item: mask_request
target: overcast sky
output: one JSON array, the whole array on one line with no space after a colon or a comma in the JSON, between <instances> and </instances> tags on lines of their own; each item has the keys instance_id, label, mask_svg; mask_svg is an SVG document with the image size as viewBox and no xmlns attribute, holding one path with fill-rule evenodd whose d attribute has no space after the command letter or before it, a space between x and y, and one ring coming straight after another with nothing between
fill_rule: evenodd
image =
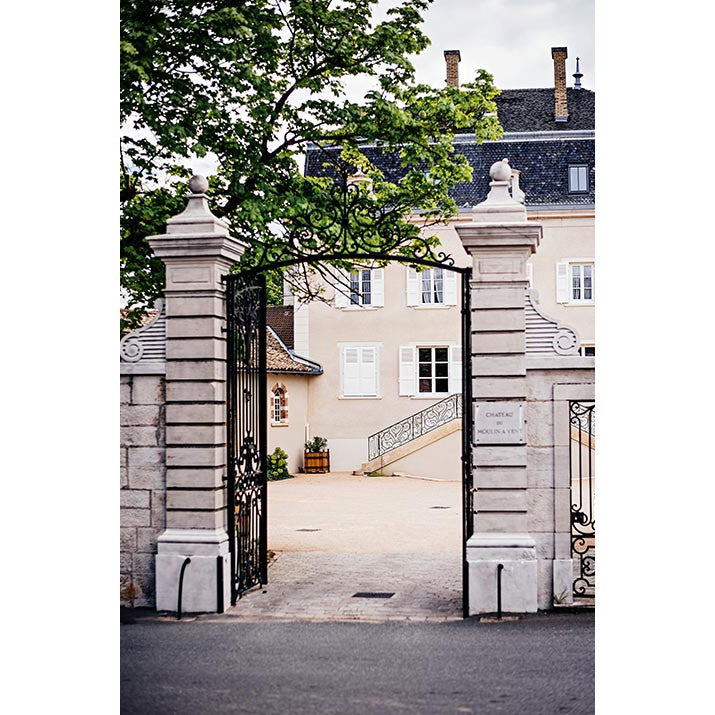
<instances>
[{"instance_id":1,"label":"overcast sky","mask_svg":"<svg viewBox=\"0 0 715 715\"><path fill-rule=\"evenodd\" d=\"M577 55L581 60L582 86L595 90L594 35L594 0L435 0L426 14L423 30L433 43L423 53L414 59L418 80L434 86L442 86L445 78L443 51L457 49L461 52L460 81L468 81L479 67L493 73L498 88L553 87L553 65L550 48L556 46L568 47L567 84L572 87ZM379 4L383 8L396 4L384 1Z\"/></svg>"}]
</instances>

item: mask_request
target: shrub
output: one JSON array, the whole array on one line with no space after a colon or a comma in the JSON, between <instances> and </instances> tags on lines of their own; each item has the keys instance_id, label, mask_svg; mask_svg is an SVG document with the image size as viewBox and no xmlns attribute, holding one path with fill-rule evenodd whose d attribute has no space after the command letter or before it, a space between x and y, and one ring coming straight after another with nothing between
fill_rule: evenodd
<instances>
[{"instance_id":1,"label":"shrub","mask_svg":"<svg viewBox=\"0 0 715 715\"><path fill-rule=\"evenodd\" d=\"M316 436L310 441L305 443L305 452L323 452L327 450L327 439L322 437Z\"/></svg>"},{"instance_id":2,"label":"shrub","mask_svg":"<svg viewBox=\"0 0 715 715\"><path fill-rule=\"evenodd\" d=\"M267 459L268 463L267 478L270 481L280 480L293 477L287 470L288 456L286 452L279 447L276 447L274 451Z\"/></svg>"}]
</instances>

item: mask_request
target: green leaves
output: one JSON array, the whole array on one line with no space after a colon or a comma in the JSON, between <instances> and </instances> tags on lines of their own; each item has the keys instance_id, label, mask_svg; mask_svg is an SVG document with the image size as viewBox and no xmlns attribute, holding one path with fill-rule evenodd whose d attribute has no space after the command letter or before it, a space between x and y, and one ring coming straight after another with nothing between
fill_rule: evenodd
<instances>
[{"instance_id":1,"label":"green leaves","mask_svg":"<svg viewBox=\"0 0 715 715\"><path fill-rule=\"evenodd\" d=\"M219 166L211 180L212 211L230 222L232 234L248 245L245 264L254 265L319 249L337 238L328 218L337 214L331 180L303 178L299 161L309 145L346 147L341 166L361 166L372 182L370 190L361 190L353 205L355 217L342 228L355 234L346 239L355 246L362 236L373 246L399 251L416 240L435 243L405 216L415 211L422 213L425 227L456 210L448 192L458 182L471 178L467 162L451 150L454 132L473 131L479 140L500 136L493 99L496 93L490 74L480 70L472 84L437 89L416 83L410 58L430 44L419 25L430 0L402 0L379 24L372 19L377 0L244 0L240 2L180 0L122 0L120 42L122 151L122 286L133 308L146 307L163 288L163 270L143 238L163 231L164 220L184 207L180 182L189 177L198 157L215 157ZM363 140L399 154L405 177L392 183L367 163L359 148ZM356 102L345 94L344 79L356 76L372 78L376 87ZM305 232L316 226L324 233L308 237Z\"/></svg>"}]
</instances>

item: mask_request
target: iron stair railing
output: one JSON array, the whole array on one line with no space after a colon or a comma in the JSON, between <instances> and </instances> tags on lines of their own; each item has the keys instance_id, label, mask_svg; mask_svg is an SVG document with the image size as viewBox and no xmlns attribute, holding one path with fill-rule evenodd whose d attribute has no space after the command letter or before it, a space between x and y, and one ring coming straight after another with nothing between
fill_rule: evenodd
<instances>
[{"instance_id":1,"label":"iron stair railing","mask_svg":"<svg viewBox=\"0 0 715 715\"><path fill-rule=\"evenodd\" d=\"M450 396L368 437L368 462L425 434L451 421L462 417L462 393L450 395Z\"/></svg>"}]
</instances>

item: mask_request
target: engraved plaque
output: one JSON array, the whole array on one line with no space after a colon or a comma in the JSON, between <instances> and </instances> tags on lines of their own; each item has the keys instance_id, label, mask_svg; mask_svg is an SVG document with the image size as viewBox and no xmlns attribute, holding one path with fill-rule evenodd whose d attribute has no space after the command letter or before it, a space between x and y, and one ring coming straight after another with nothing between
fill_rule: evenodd
<instances>
[{"instance_id":1,"label":"engraved plaque","mask_svg":"<svg viewBox=\"0 0 715 715\"><path fill-rule=\"evenodd\" d=\"M524 402L482 402L475 403L474 412L474 443L479 444L525 444L524 418Z\"/></svg>"}]
</instances>

